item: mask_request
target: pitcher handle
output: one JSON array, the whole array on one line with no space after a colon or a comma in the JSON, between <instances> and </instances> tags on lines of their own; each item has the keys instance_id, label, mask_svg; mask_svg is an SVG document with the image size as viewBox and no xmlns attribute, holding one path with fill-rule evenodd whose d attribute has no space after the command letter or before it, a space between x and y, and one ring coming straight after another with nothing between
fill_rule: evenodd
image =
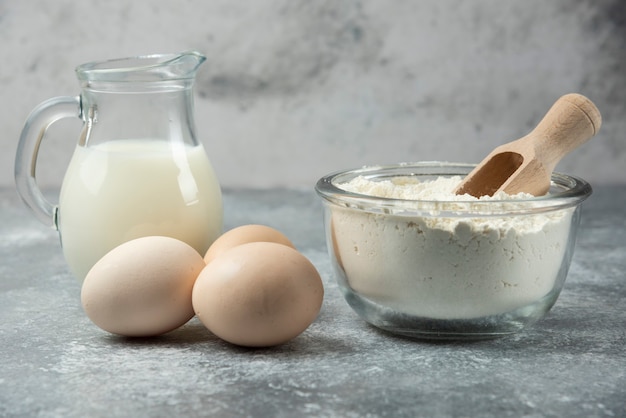
<instances>
[{"instance_id":1,"label":"pitcher handle","mask_svg":"<svg viewBox=\"0 0 626 418\"><path fill-rule=\"evenodd\" d=\"M16 155L14 172L17 191L22 199L40 221L50 226L54 229L58 229L57 220L58 206L51 203L46 199L37 184L36 175L36 165L41 142L45 136L47 128L55 122L64 118L81 117L81 102L79 97L62 96L47 100L38 105L27 118L19 140Z\"/></svg>"}]
</instances>

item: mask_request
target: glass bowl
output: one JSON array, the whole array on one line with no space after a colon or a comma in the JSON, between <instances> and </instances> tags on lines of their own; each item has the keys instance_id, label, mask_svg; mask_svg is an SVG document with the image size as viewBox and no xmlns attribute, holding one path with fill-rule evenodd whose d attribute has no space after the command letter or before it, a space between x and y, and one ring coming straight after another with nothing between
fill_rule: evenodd
<instances>
[{"instance_id":1,"label":"glass bowl","mask_svg":"<svg viewBox=\"0 0 626 418\"><path fill-rule=\"evenodd\" d=\"M361 318L374 326L393 333L411 337L435 339L467 339L490 338L518 332L546 315L560 295L572 258L580 216L580 205L592 192L589 183L575 177L554 172L550 191L545 196L516 200L492 200L432 201L383 198L346 191L341 186L359 176L375 182L419 182L444 177L467 175L475 166L468 164L432 162L367 167L337 172L321 178L315 187L324 204L324 222L328 249L339 287L348 303Z\"/></svg>"}]
</instances>

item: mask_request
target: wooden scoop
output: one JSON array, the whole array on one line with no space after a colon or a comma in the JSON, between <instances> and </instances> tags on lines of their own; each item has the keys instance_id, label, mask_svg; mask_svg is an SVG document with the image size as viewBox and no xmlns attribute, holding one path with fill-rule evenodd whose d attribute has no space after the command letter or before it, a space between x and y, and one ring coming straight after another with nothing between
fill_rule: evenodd
<instances>
[{"instance_id":1,"label":"wooden scoop","mask_svg":"<svg viewBox=\"0 0 626 418\"><path fill-rule=\"evenodd\" d=\"M457 195L468 194L478 197L486 195L491 196L500 190L512 195L523 192L538 196L548 192L551 182L551 174L559 160L565 155L594 136L601 126L601 116L595 105L587 98L578 94L567 94L557 100L534 130L522 138L495 148L473 171L468 174L455 191Z\"/></svg>"}]
</instances>

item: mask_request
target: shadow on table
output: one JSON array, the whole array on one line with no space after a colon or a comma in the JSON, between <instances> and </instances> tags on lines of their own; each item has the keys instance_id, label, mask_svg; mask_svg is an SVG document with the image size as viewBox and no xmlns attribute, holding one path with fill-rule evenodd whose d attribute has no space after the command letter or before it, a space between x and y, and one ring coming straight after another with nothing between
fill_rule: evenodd
<instances>
[{"instance_id":1,"label":"shadow on table","mask_svg":"<svg viewBox=\"0 0 626 418\"><path fill-rule=\"evenodd\" d=\"M300 356L325 355L352 352L355 348L348 339L344 340L327 334L322 334L308 330L291 340L283 344L269 347L244 347L229 343L219 338L204 327L195 317L187 324L171 332L156 337L127 337L109 334L103 336L107 344L126 348L131 347L173 347L190 350L209 351L217 353L226 352L230 354L249 354L274 356L278 354L296 357Z\"/></svg>"}]
</instances>

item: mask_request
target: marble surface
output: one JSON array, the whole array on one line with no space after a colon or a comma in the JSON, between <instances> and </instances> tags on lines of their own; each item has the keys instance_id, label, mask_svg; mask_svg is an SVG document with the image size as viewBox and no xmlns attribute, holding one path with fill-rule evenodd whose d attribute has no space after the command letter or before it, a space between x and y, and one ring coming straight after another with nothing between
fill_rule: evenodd
<instances>
[{"instance_id":1,"label":"marble surface","mask_svg":"<svg viewBox=\"0 0 626 418\"><path fill-rule=\"evenodd\" d=\"M221 183L227 187L307 187L327 172L353 166L431 160L478 163L494 146L526 135L559 96L575 91L591 97L602 113L604 122L598 137L564 159L558 171L575 173L595 184L625 182L626 150L626 4L623 0L535 0L513 1L475 0L314 1L304 0L187 0L182 3L165 0L113 0L98 2L63 0L0 0L0 43L4 60L0 66L0 185L10 187L16 144L26 117L37 104L51 97L80 94L74 67L85 62L136 55L197 49L209 57L199 73L196 88L196 120L199 138L211 156ZM58 187L79 135L79 119L58 122L50 128L42 146L39 167L42 185Z\"/></svg>"},{"instance_id":2,"label":"marble surface","mask_svg":"<svg viewBox=\"0 0 626 418\"><path fill-rule=\"evenodd\" d=\"M287 344L269 349L243 349L224 343L205 330L196 320L160 338L128 339L108 335L89 322L79 304L79 286L65 266L56 234L38 223L19 201L13 189L0 188L0 417L158 417L181 416L369 417L464 416L499 417L617 417L626 415L626 311L623 304L626 297L626 186L598 188L585 204L578 244L566 286L551 313L529 330L506 338L475 342L428 343L393 337L364 324L347 306L334 283L323 237L320 202L311 190L225 191L226 228L247 223L265 223L284 231L321 272L327 293L319 318L307 331Z\"/></svg>"}]
</instances>

